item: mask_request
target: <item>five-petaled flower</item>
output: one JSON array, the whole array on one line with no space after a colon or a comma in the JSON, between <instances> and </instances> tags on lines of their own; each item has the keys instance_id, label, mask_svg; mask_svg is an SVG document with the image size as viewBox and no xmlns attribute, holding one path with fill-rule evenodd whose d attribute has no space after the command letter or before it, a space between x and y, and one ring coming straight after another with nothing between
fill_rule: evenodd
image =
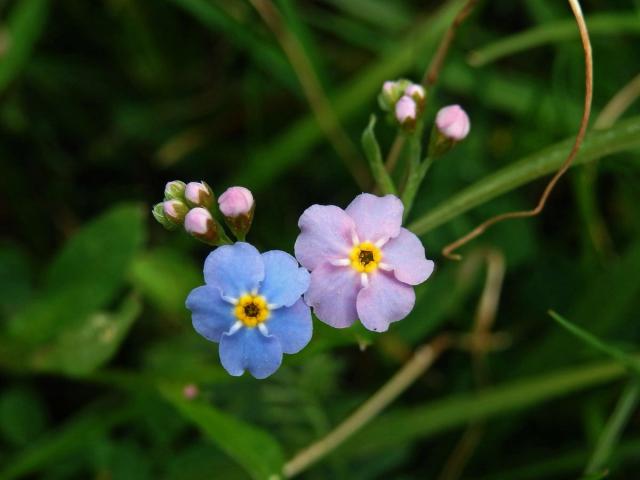
<instances>
[{"instance_id":1,"label":"five-petaled flower","mask_svg":"<svg viewBox=\"0 0 640 480\"><path fill-rule=\"evenodd\" d=\"M358 317L367 329L380 332L388 329L390 323L404 318L413 308L415 301L413 286L424 282L433 272L434 262L426 259L424 248L417 236L401 226L403 211L403 205L397 197L390 195L380 197L366 193L357 196L345 210L336 206L313 205L302 214L299 221L301 232L295 243L295 253L299 263L311 271L311 281L305 299L320 320L336 328L349 327Z\"/></svg>"},{"instance_id":2,"label":"five-petaled flower","mask_svg":"<svg viewBox=\"0 0 640 480\"><path fill-rule=\"evenodd\" d=\"M219 354L222 365L232 376L241 376L247 369L255 378L266 378L280 367L283 353L292 354L298 352L309 343L312 333L312 323L310 310L301 297L309 286L309 273L298 265L297 261L290 255L282 251L270 251L260 254L257 249L248 243L240 242L219 247L207 257L204 267L205 285L195 288L187 298L186 305L192 312L193 325L196 331L208 340L220 343Z\"/></svg>"}]
</instances>

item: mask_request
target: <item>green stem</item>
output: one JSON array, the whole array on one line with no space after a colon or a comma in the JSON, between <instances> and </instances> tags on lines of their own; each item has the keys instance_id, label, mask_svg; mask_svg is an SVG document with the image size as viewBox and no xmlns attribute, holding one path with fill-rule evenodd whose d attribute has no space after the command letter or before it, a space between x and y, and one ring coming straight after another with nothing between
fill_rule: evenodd
<instances>
[{"instance_id":1,"label":"green stem","mask_svg":"<svg viewBox=\"0 0 640 480\"><path fill-rule=\"evenodd\" d=\"M405 189L402 195L402 200L405 207L404 218L406 219L413 205L414 200L419 188L423 181L434 160L434 157L427 157L417 168L414 173L409 175Z\"/></svg>"},{"instance_id":2,"label":"green stem","mask_svg":"<svg viewBox=\"0 0 640 480\"><path fill-rule=\"evenodd\" d=\"M640 395L640 380L636 379L632 379L623 392L597 443L592 455L585 470L585 474L588 475L604 470L622 433L632 414L636 409Z\"/></svg>"},{"instance_id":3,"label":"green stem","mask_svg":"<svg viewBox=\"0 0 640 480\"><path fill-rule=\"evenodd\" d=\"M527 183L556 171L564 161L575 139L571 138L527 157L490 175L451 197L411 224L407 227L418 235L422 235L440 226L477 206ZM640 147L640 116L636 116L606 130L589 132L573 164L574 166L587 163L611 154L629 150Z\"/></svg>"},{"instance_id":4,"label":"green stem","mask_svg":"<svg viewBox=\"0 0 640 480\"><path fill-rule=\"evenodd\" d=\"M365 129L362 135L362 146L370 166L371 171L378 187L383 194L390 194L397 195L396 188L392 179L385 167L379 145L375 136L375 132L376 116L372 114L368 125Z\"/></svg>"}]
</instances>

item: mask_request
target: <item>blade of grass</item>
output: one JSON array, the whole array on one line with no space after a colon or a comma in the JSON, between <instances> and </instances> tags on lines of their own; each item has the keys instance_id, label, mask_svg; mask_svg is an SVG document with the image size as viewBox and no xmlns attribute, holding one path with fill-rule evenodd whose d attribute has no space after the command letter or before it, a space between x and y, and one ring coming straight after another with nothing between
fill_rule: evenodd
<instances>
[{"instance_id":1,"label":"blade of grass","mask_svg":"<svg viewBox=\"0 0 640 480\"><path fill-rule=\"evenodd\" d=\"M160 386L160 393L186 419L190 421L196 426L223 451L236 461L254 478L258 480L268 479L279 473L284 462L284 458L280 446L274 438L265 431L258 429L216 409L211 405L195 400L190 400L184 397L181 386L165 384Z\"/></svg>"},{"instance_id":2,"label":"blade of grass","mask_svg":"<svg viewBox=\"0 0 640 480\"><path fill-rule=\"evenodd\" d=\"M422 56L424 52L432 50L442 33L446 29L463 2L455 1L449 3L442 9L422 22L401 41L382 56L378 62L366 69L354 80L340 89L331 102L334 107L338 120L344 123L358 114L366 103L374 104L376 94L385 80L396 77L408 69L416 62L418 53ZM322 131L313 116L308 115L293 124L286 132L269 144L253 152L246 167L234 178L230 180L229 184L244 184L255 190L263 189L272 184L273 179L282 173L292 165L305 159L304 153L322 140Z\"/></svg>"},{"instance_id":3,"label":"blade of grass","mask_svg":"<svg viewBox=\"0 0 640 480\"><path fill-rule=\"evenodd\" d=\"M568 331L592 347L617 360L624 365L640 375L640 363L631 356L621 350L606 343L590 333L584 330L555 312L551 310L548 313L553 319Z\"/></svg>"},{"instance_id":4,"label":"blade of grass","mask_svg":"<svg viewBox=\"0 0 640 480\"><path fill-rule=\"evenodd\" d=\"M574 139L569 139L538 152L500 170L479 181L443 202L427 213L410 224L408 228L418 235L423 235L477 206L482 204L500 195L557 170L565 159L566 153L571 147ZM609 129L588 134L574 162L574 166L590 162L608 155L640 147L640 117L633 117Z\"/></svg>"},{"instance_id":5,"label":"blade of grass","mask_svg":"<svg viewBox=\"0 0 640 480\"><path fill-rule=\"evenodd\" d=\"M432 437L444 431L463 426L472 421L505 415L541 404L550 400L616 380L624 376L626 372L625 368L616 361L596 364L590 364L575 368L558 371L513 382L475 393L452 396L416 407L398 410L382 415L358 433L342 447L341 453L344 457L373 455L398 445Z\"/></svg>"},{"instance_id":6,"label":"blade of grass","mask_svg":"<svg viewBox=\"0 0 640 480\"><path fill-rule=\"evenodd\" d=\"M595 447L591 457L585 470L585 475L592 475L604 470L609 462L613 452L619 441L622 433L637 405L640 398L640 380L634 378L625 388Z\"/></svg>"},{"instance_id":7,"label":"blade of grass","mask_svg":"<svg viewBox=\"0 0 640 480\"><path fill-rule=\"evenodd\" d=\"M507 56L526 51L533 48L552 43L557 43L580 38L575 28L575 20L568 19L543 25L511 36L505 37L471 52L468 58L470 64L477 67L486 65ZM640 23L636 15L632 12L626 13L604 13L590 16L586 20L591 35L621 35L627 33L640 34Z\"/></svg>"},{"instance_id":8,"label":"blade of grass","mask_svg":"<svg viewBox=\"0 0 640 480\"><path fill-rule=\"evenodd\" d=\"M212 31L222 33L239 47L247 51L254 61L281 83L286 86L292 91L300 95L300 89L295 79L294 73L284 56L275 45L254 33L254 29L248 28L226 12L219 6L205 0L170 0L175 5L191 15Z\"/></svg>"},{"instance_id":9,"label":"blade of grass","mask_svg":"<svg viewBox=\"0 0 640 480\"><path fill-rule=\"evenodd\" d=\"M54 431L46 433L41 439L34 442L7 462L5 467L0 472L0 478L7 480L24 477L40 470L48 465L84 448L91 437L98 436L120 424L130 422L132 418L136 416L136 408L129 405L122 407L115 408L107 402L100 402L89 407L69 420Z\"/></svg>"}]
</instances>

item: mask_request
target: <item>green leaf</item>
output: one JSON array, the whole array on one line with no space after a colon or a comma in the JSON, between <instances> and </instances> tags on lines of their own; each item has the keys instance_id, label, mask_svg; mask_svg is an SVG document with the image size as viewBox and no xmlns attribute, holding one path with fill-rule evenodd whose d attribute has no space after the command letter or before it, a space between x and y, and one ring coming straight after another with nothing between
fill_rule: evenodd
<instances>
[{"instance_id":1,"label":"green leaf","mask_svg":"<svg viewBox=\"0 0 640 480\"><path fill-rule=\"evenodd\" d=\"M45 434L40 438L32 442L15 456L5 463L4 469L0 469L0 478L7 480L24 477L85 448L91 439L103 434L115 426L124 423L129 423L134 416L134 409L130 406L115 408L104 401L87 408L54 430Z\"/></svg>"},{"instance_id":2,"label":"green leaf","mask_svg":"<svg viewBox=\"0 0 640 480\"><path fill-rule=\"evenodd\" d=\"M557 322L568 331L592 347L619 361L622 364L640 374L640 363L634 358L623 351L602 341L600 339L574 324L553 311L548 311L549 315Z\"/></svg>"},{"instance_id":3,"label":"green leaf","mask_svg":"<svg viewBox=\"0 0 640 480\"><path fill-rule=\"evenodd\" d=\"M266 432L245 423L216 409L211 405L195 400L187 400L182 394L180 387L172 385L163 385L160 390L163 395L184 417L192 422L211 440L223 451L245 468L252 477L258 480L265 480L274 476L278 478L285 460L280 446L276 440Z\"/></svg>"},{"instance_id":4,"label":"green leaf","mask_svg":"<svg viewBox=\"0 0 640 480\"><path fill-rule=\"evenodd\" d=\"M500 195L532 181L556 171L564 161L574 141L575 139L571 138L518 161L478 181L474 184L449 198L409 225L409 229L418 235L423 235L479 205L483 204ZM620 122L610 129L589 133L574 161L573 166L587 163L618 152L640 148L640 116Z\"/></svg>"},{"instance_id":5,"label":"green leaf","mask_svg":"<svg viewBox=\"0 0 640 480\"><path fill-rule=\"evenodd\" d=\"M594 449L593 453L585 470L586 478L590 475L596 475L605 470L620 439L623 429L628 423L637 406L640 399L640 381L634 378L626 387L619 399L617 404L602 433Z\"/></svg>"},{"instance_id":6,"label":"green leaf","mask_svg":"<svg viewBox=\"0 0 640 480\"><path fill-rule=\"evenodd\" d=\"M136 258L132 266L130 277L135 288L150 299L160 311L177 315L186 313L185 300L189 292L203 282L201 269L195 267L191 259L175 250L169 249L157 249L146 253Z\"/></svg>"},{"instance_id":7,"label":"green leaf","mask_svg":"<svg viewBox=\"0 0 640 480\"><path fill-rule=\"evenodd\" d=\"M617 363L607 363L593 364L534 377L487 389L479 393L466 394L449 397L412 408L399 410L382 415L368 426L354 436L341 450L342 455L372 455L398 444L431 437L441 432L466 425L471 422L504 415L540 404L555 398L609 382L625 375L625 369Z\"/></svg>"},{"instance_id":8,"label":"green leaf","mask_svg":"<svg viewBox=\"0 0 640 480\"><path fill-rule=\"evenodd\" d=\"M81 376L91 373L107 362L115 353L127 334L129 329L141 311L141 303L136 297L132 296L127 298L115 313L98 312L91 315L78 328L70 328L62 332L52 343L37 349L32 356L31 366L37 370L61 372L73 376Z\"/></svg>"},{"instance_id":9,"label":"green leaf","mask_svg":"<svg viewBox=\"0 0 640 480\"><path fill-rule=\"evenodd\" d=\"M107 305L122 287L133 260L143 243L144 233L142 208L134 205L124 205L113 208L88 224L70 239L50 265L46 273L43 289L34 301L10 320L9 331L17 339L28 344L42 343L53 338L65 330L81 326L93 313Z\"/></svg>"},{"instance_id":10,"label":"green leaf","mask_svg":"<svg viewBox=\"0 0 640 480\"><path fill-rule=\"evenodd\" d=\"M384 194L397 194L395 186L391 178L384 165L379 145L375 136L375 131L376 117L373 113L370 117L369 123L362 135L362 146L369 164L376 183Z\"/></svg>"},{"instance_id":11,"label":"green leaf","mask_svg":"<svg viewBox=\"0 0 640 480\"><path fill-rule=\"evenodd\" d=\"M574 19L568 19L542 25L513 35L504 37L472 52L469 56L469 63L475 66L482 66L513 54L551 43L558 43L570 40L579 40L579 33ZM586 20L591 36L600 35L621 35L627 33L640 33L640 23L634 11L626 13L603 13L589 16Z\"/></svg>"},{"instance_id":12,"label":"green leaf","mask_svg":"<svg viewBox=\"0 0 640 480\"><path fill-rule=\"evenodd\" d=\"M0 246L0 317L6 317L16 312L28 299L32 292L30 263L27 254L21 249L12 245Z\"/></svg>"},{"instance_id":13,"label":"green leaf","mask_svg":"<svg viewBox=\"0 0 640 480\"><path fill-rule=\"evenodd\" d=\"M30 389L19 387L13 387L5 390L0 397L0 432L5 439L12 444L19 446L24 446L33 441L42 431L45 427L47 422L46 407L36 392Z\"/></svg>"},{"instance_id":14,"label":"green leaf","mask_svg":"<svg viewBox=\"0 0 640 480\"><path fill-rule=\"evenodd\" d=\"M0 52L0 93L6 88L22 70L32 53L35 43L41 34L46 20L49 4L48 0L20 0L11 12L8 21L8 27L5 33L0 24L0 34L5 35L8 46L6 52Z\"/></svg>"}]
</instances>

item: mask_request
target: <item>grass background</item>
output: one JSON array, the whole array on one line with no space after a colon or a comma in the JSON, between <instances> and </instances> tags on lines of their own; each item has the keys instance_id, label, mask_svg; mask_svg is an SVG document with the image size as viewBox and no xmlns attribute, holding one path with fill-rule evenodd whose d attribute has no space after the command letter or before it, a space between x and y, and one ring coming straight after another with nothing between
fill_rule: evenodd
<instances>
[{"instance_id":1,"label":"grass background","mask_svg":"<svg viewBox=\"0 0 640 480\"><path fill-rule=\"evenodd\" d=\"M470 333L484 285L485 258L503 258L506 269L493 329L509 341L498 350L474 356L464 349L452 349L391 406L329 456L303 473L302 478L577 479L594 457L601 456L595 478L608 469L611 478L634 479L640 474L637 393L623 357L636 351L640 333L640 214L640 107L633 103L609 132L589 134L582 160L561 182L540 218L502 223L464 249L464 263L446 261L439 250L490 215L533 205L545 183L527 168L537 162L562 161L568 141L578 128L584 87L582 50L567 3L535 0L482 2L459 32L436 89L429 92L428 121L441 106L460 102L472 118L470 137L432 166L407 223L421 226L422 240L438 267L434 276L419 289L415 312L384 334L373 337L359 328L336 332L315 321L315 339L300 355L286 357L283 367L267 381L229 377L219 366L216 347L193 332L183 298L201 279L201 266L209 248L154 223L149 212L169 179L206 180L218 194L235 183L252 188L258 204L250 241L260 248L292 251L299 214L312 203L345 205L360 191L310 111L299 80L280 47L251 4L242 0L87 1L0 0L0 377L0 478L193 479L269 478L294 453L329 432L402 366L415 348L442 332ZM372 111L380 115L375 98L383 80L403 77L419 79L460 1L277 0L285 29L300 42L364 168L359 139ZM583 6L592 35L595 73L594 119L616 93L639 73L640 1L584 0ZM610 347L599 351L590 337L571 335L546 313L551 308ZM380 118L376 132L386 152L396 132ZM192 382L201 390L197 401L185 400L181 389ZM498 189L489 175L517 164ZM467 187L472 192L452 215L453 200ZM488 196L472 194L489 185Z\"/></svg>"}]
</instances>

